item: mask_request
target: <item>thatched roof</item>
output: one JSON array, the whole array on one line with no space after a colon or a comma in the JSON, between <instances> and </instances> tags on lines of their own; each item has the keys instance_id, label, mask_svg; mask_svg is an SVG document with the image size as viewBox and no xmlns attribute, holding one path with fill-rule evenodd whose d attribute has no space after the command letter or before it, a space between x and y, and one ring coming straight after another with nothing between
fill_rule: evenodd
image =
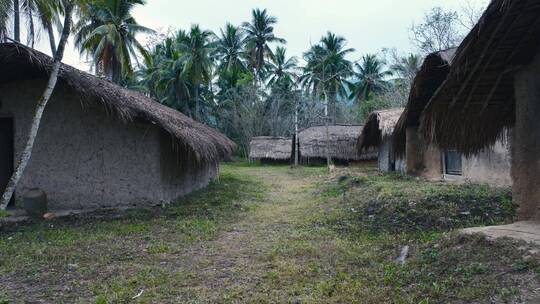
<instances>
[{"instance_id":1,"label":"thatched roof","mask_svg":"<svg viewBox=\"0 0 540 304\"><path fill-rule=\"evenodd\" d=\"M268 137L265 136L261 137L256 137L251 140L250 145L250 150L249 159L262 159L283 160L287 160L291 158L292 150L292 139L288 138L278 137Z\"/></svg>"},{"instance_id":2,"label":"thatched roof","mask_svg":"<svg viewBox=\"0 0 540 304\"><path fill-rule=\"evenodd\" d=\"M234 143L221 133L203 124L197 122L179 112L137 92L126 89L112 83L76 69L66 64L61 65L58 85L66 86L74 91L83 103L97 103L103 105L108 111L113 113L124 122L128 123L136 120L140 120L157 125L174 138L181 159L189 159L199 163L203 161L215 161L222 157L230 156L234 148ZM52 58L40 52L22 45L11 43L2 43L0 47L0 66L2 70L0 77L0 83L42 78L46 78L52 67Z\"/></svg>"},{"instance_id":3,"label":"thatched roof","mask_svg":"<svg viewBox=\"0 0 540 304\"><path fill-rule=\"evenodd\" d=\"M333 125L329 127L329 138L330 156L335 159L346 160L367 160L376 159L377 155L374 150L367 153L360 154L356 144L362 130L364 126L356 125ZM326 158L326 126L311 127L299 132L300 155L304 158Z\"/></svg>"},{"instance_id":4,"label":"thatched roof","mask_svg":"<svg viewBox=\"0 0 540 304\"><path fill-rule=\"evenodd\" d=\"M455 48L433 53L426 57L420 70L417 74L412 85L407 104L404 111L397 124L394 133L394 150L397 156L404 156L406 148L406 131L407 127L416 126L420 126L420 117L424 109L433 95L444 81L448 75L456 50Z\"/></svg>"},{"instance_id":5,"label":"thatched roof","mask_svg":"<svg viewBox=\"0 0 540 304\"><path fill-rule=\"evenodd\" d=\"M473 154L495 143L504 132L505 128L513 126L515 118L514 74L518 68L532 61L540 45L540 2L536 0L493 0L478 23L468 35L459 48L447 79L433 97L425 110L422 120L422 131L425 136L443 148L455 147L464 154Z\"/></svg>"},{"instance_id":6,"label":"thatched roof","mask_svg":"<svg viewBox=\"0 0 540 304\"><path fill-rule=\"evenodd\" d=\"M393 109L375 111L370 114L358 140L358 146L361 152L371 148L377 148L385 138L392 136L397 123L404 110L403 108L397 108Z\"/></svg>"}]
</instances>

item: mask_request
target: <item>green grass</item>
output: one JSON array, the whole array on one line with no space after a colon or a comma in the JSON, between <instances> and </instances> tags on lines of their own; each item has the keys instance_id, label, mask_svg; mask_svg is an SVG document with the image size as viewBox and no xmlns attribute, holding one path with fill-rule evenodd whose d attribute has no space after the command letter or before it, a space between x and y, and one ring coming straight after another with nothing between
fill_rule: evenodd
<instances>
[{"instance_id":1,"label":"green grass","mask_svg":"<svg viewBox=\"0 0 540 304\"><path fill-rule=\"evenodd\" d=\"M232 172L223 172L219 181L211 184L205 191L201 191L189 196L177 204L172 204L162 208L146 210L142 209L130 210L120 218L110 217L99 218L82 216L48 223L41 223L20 227L12 231L0 233L0 274L14 273L20 277L28 278L35 282L51 280L55 281L59 280L50 270L64 272L70 264L77 264L77 274L93 280L87 287L96 291L99 301L116 302L121 298L127 300L122 294L134 291L129 285L118 284L118 277L111 281L100 281L103 274L102 269L113 266L118 269L120 278L124 273L130 273L133 266L133 260L142 259L151 265L158 255L177 252L192 244L217 237L224 223L233 221L243 214L258 207L251 202L264 199L264 185ZM140 278L145 272L138 272L134 275ZM127 290L118 290L120 285L124 286ZM152 284L153 278L148 282Z\"/></svg>"},{"instance_id":2,"label":"green grass","mask_svg":"<svg viewBox=\"0 0 540 304\"><path fill-rule=\"evenodd\" d=\"M20 227L0 234L0 285L7 287L0 290L0 303L11 300L77 303L411 303L492 303L535 302L527 296L540 287L539 255L529 252L530 246L505 240L493 242L477 236L463 236L451 231L461 227L511 222L515 211L509 190L473 185L457 185L426 182L394 175L379 175L370 167L339 169L329 174L325 167L291 168L287 166L262 166L250 164L224 164L219 182L177 204L153 210L133 210L120 217L79 218ZM405 266L394 261L405 244L411 247Z\"/></svg>"},{"instance_id":3,"label":"green grass","mask_svg":"<svg viewBox=\"0 0 540 304\"><path fill-rule=\"evenodd\" d=\"M1 210L0 211L0 218L5 218L11 216L11 213L9 211Z\"/></svg>"}]
</instances>

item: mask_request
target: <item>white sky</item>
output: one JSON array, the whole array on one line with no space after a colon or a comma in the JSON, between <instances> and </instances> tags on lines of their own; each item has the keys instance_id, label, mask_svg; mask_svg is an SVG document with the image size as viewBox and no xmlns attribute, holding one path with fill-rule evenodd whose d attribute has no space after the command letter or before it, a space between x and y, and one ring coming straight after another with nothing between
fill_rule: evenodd
<instances>
[{"instance_id":1,"label":"white sky","mask_svg":"<svg viewBox=\"0 0 540 304\"><path fill-rule=\"evenodd\" d=\"M187 29L193 24L198 24L217 33L228 22L238 25L250 19L252 8L267 8L270 14L279 19L275 31L278 36L286 39L289 55L300 56L312 43L316 43L328 30L345 37L348 41L348 46L358 50L350 59L357 60L362 54L379 52L383 48L395 48L404 53L413 51L409 38L409 29L413 22L420 22L425 12L438 5L446 9L460 10L467 0L378 0L374 1L362 0L198 0L181 1L160 0L147 0L147 5L139 8L133 13L140 24L154 29L181 28ZM64 61L79 68L87 70L87 66L70 43ZM488 0L468 0L472 5L482 5ZM41 42L39 48L48 53L47 44Z\"/></svg>"}]
</instances>

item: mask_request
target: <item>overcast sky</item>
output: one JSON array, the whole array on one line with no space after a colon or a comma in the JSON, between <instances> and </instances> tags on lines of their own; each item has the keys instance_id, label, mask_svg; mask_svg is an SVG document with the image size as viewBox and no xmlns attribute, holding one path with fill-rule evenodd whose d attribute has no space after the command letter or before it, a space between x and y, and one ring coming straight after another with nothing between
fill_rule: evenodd
<instances>
[{"instance_id":1,"label":"overcast sky","mask_svg":"<svg viewBox=\"0 0 540 304\"><path fill-rule=\"evenodd\" d=\"M379 52L383 48L396 48L403 53L413 51L409 38L409 29L413 23L421 21L425 12L436 6L459 11L467 0L379 0L373 1L359 0L194 0L147 0L147 5L139 8L133 13L140 24L154 29L181 28L187 29L193 24L200 24L203 28L210 29L217 33L227 21L237 25L250 19L252 8L267 8L270 14L278 18L278 23L275 30L278 37L286 38L289 55L300 56L312 43L316 43L327 31L332 31L348 39L348 46L358 50L351 59L356 60L363 54ZM70 43L65 59L67 63L83 69L88 68ZM468 0L472 5L481 5L487 2L486 0ZM42 43L41 49L47 51L47 45Z\"/></svg>"}]
</instances>

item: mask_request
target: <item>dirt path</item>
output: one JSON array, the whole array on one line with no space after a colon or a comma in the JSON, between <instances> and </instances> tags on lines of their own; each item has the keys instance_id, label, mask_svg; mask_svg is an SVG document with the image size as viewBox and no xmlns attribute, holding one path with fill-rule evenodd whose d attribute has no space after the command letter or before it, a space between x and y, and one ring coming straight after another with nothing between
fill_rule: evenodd
<instances>
[{"instance_id":1,"label":"dirt path","mask_svg":"<svg viewBox=\"0 0 540 304\"><path fill-rule=\"evenodd\" d=\"M247 174L265 186L266 198L263 202L257 202L258 206L239 221L228 227L217 239L207 242L199 243L188 251L186 255L193 257L184 272L196 273L204 284L197 286L193 286L193 291L210 302L225 300L231 300L235 297L243 298L247 296L254 301L265 301L269 299L258 298L257 292L265 293L270 291L256 291L262 277L272 272L275 266L272 260L272 251L281 246L286 236L294 230L296 226L301 224L313 198L313 191L317 178L313 176L308 177L290 174L286 169L269 171L262 168L253 169L242 169L242 174Z\"/></svg>"}]
</instances>

